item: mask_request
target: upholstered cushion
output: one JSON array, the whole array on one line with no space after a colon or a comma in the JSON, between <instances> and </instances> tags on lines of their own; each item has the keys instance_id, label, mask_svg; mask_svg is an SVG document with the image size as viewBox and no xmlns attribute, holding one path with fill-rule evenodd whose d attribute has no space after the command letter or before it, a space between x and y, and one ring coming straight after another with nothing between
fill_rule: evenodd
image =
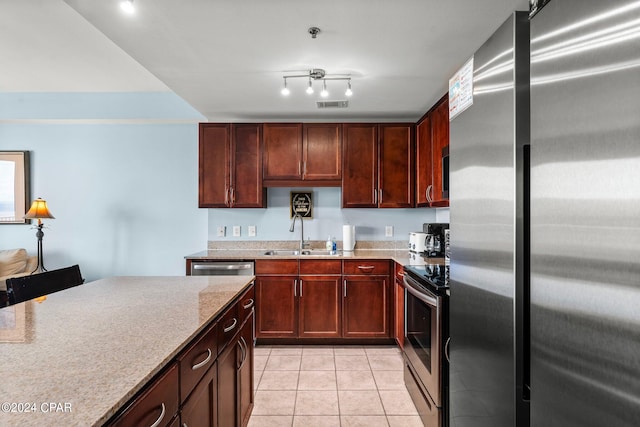
<instances>
[{"instance_id":1,"label":"upholstered cushion","mask_svg":"<svg viewBox=\"0 0 640 427\"><path fill-rule=\"evenodd\" d=\"M28 256L25 249L14 249L10 250L0 250L0 276L8 276L23 273L26 269Z\"/></svg>"}]
</instances>

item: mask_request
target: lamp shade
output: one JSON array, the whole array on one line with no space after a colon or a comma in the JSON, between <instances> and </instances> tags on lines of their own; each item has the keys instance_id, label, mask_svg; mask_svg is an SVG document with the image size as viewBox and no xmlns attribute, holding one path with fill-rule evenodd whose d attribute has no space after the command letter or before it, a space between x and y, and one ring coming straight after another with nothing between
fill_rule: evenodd
<instances>
[{"instance_id":1,"label":"lamp shade","mask_svg":"<svg viewBox=\"0 0 640 427\"><path fill-rule=\"evenodd\" d=\"M38 199L34 200L30 208L23 218L28 219L38 219L47 218L56 219L50 212L47 206L46 201L40 198L36 198Z\"/></svg>"}]
</instances>

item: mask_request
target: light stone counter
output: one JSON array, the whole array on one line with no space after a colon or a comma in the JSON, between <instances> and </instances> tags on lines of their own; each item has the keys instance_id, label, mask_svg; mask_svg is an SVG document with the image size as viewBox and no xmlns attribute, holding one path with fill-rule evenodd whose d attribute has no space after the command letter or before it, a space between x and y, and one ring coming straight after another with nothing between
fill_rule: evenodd
<instances>
[{"instance_id":1,"label":"light stone counter","mask_svg":"<svg viewBox=\"0 0 640 427\"><path fill-rule=\"evenodd\" d=\"M0 426L81 426L102 425L176 355L252 281L252 277L199 277L117 277L99 280L47 296L43 302L31 301L0 309L0 402L3 406L0 415ZM4 402L17 404L12 409L24 411L27 402L30 413L11 413Z\"/></svg>"},{"instance_id":2,"label":"light stone counter","mask_svg":"<svg viewBox=\"0 0 640 427\"><path fill-rule=\"evenodd\" d=\"M409 252L404 248L402 249L360 249L350 252L344 252L340 251L335 255L265 255L265 249L211 249L199 252L186 256L185 259L190 260L245 260L268 259L285 259L289 258L302 259L390 259L402 265L411 265L444 264L444 257L426 258L426 259L419 256L410 257Z\"/></svg>"}]
</instances>

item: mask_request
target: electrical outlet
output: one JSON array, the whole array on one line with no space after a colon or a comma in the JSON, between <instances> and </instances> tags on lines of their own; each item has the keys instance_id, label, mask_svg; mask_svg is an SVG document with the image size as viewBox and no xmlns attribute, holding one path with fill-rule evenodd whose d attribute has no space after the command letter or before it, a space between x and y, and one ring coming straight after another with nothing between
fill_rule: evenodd
<instances>
[{"instance_id":1,"label":"electrical outlet","mask_svg":"<svg viewBox=\"0 0 640 427\"><path fill-rule=\"evenodd\" d=\"M248 236L251 237L255 237L256 235L256 227L255 225L252 225L248 226Z\"/></svg>"},{"instance_id":2,"label":"electrical outlet","mask_svg":"<svg viewBox=\"0 0 640 427\"><path fill-rule=\"evenodd\" d=\"M393 226L389 225L387 226L385 226L385 237L393 237Z\"/></svg>"},{"instance_id":3,"label":"electrical outlet","mask_svg":"<svg viewBox=\"0 0 640 427\"><path fill-rule=\"evenodd\" d=\"M233 226L233 235L234 237L238 237L241 236L241 226L237 225Z\"/></svg>"},{"instance_id":4,"label":"electrical outlet","mask_svg":"<svg viewBox=\"0 0 640 427\"><path fill-rule=\"evenodd\" d=\"M224 237L226 233L226 227L224 226L217 226L217 237Z\"/></svg>"}]
</instances>

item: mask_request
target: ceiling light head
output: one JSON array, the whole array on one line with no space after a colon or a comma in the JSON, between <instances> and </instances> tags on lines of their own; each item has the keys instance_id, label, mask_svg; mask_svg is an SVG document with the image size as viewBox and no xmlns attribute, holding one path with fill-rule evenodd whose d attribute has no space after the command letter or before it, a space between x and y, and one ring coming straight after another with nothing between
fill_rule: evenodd
<instances>
[{"instance_id":1,"label":"ceiling light head","mask_svg":"<svg viewBox=\"0 0 640 427\"><path fill-rule=\"evenodd\" d=\"M349 97L353 95L352 88L351 89L351 84L350 79L347 84L347 88L345 92L345 96Z\"/></svg>"},{"instance_id":2,"label":"ceiling light head","mask_svg":"<svg viewBox=\"0 0 640 427\"><path fill-rule=\"evenodd\" d=\"M321 32L320 28L316 27L311 27L308 29L308 33L311 35L312 39L318 38L317 37L317 35Z\"/></svg>"},{"instance_id":3,"label":"ceiling light head","mask_svg":"<svg viewBox=\"0 0 640 427\"><path fill-rule=\"evenodd\" d=\"M328 93L326 85L326 81L323 81L323 88L320 94L322 98L323 97L328 97L329 93Z\"/></svg>"},{"instance_id":4,"label":"ceiling light head","mask_svg":"<svg viewBox=\"0 0 640 427\"><path fill-rule=\"evenodd\" d=\"M131 14L135 13L135 9L133 5L133 0L124 0L120 2L120 6L123 11L129 14Z\"/></svg>"},{"instance_id":5,"label":"ceiling light head","mask_svg":"<svg viewBox=\"0 0 640 427\"><path fill-rule=\"evenodd\" d=\"M290 91L287 86L287 80L285 76L284 81L284 86L282 90L281 89L281 94L284 96L288 96L290 93Z\"/></svg>"},{"instance_id":6,"label":"ceiling light head","mask_svg":"<svg viewBox=\"0 0 640 427\"><path fill-rule=\"evenodd\" d=\"M314 93L314 89L313 88L311 79L309 79L308 84L308 86L306 90L306 93L311 95L312 94Z\"/></svg>"}]
</instances>

